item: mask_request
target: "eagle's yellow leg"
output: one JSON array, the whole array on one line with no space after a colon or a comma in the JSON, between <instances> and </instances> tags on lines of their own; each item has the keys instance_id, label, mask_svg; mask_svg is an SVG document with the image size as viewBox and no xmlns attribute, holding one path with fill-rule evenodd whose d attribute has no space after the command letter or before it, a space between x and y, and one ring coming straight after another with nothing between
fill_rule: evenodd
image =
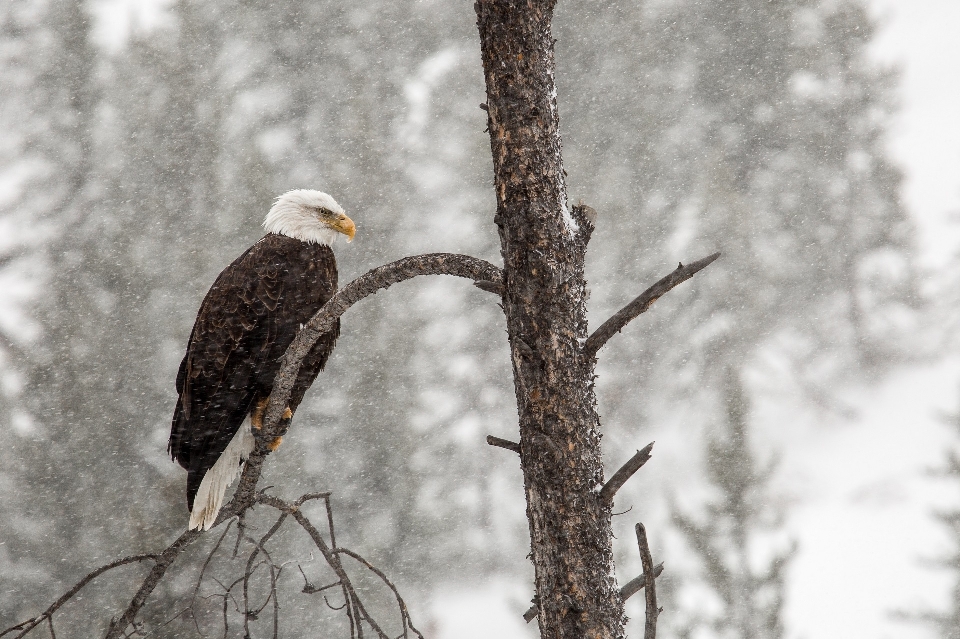
<instances>
[{"instance_id":1,"label":"eagle's yellow leg","mask_svg":"<svg viewBox=\"0 0 960 639\"><path fill-rule=\"evenodd\" d=\"M265 398L257 402L251 414L251 423L254 429L258 430L262 429L264 416L267 403L269 398Z\"/></svg>"},{"instance_id":2,"label":"eagle's yellow leg","mask_svg":"<svg viewBox=\"0 0 960 639\"><path fill-rule=\"evenodd\" d=\"M265 398L256 404L251 414L251 421L253 428L258 430L262 429L264 416L268 398ZM282 436L275 438L267 447L272 451L276 451L282 443ZM282 419L290 420L294 414L288 406L282 414Z\"/></svg>"}]
</instances>

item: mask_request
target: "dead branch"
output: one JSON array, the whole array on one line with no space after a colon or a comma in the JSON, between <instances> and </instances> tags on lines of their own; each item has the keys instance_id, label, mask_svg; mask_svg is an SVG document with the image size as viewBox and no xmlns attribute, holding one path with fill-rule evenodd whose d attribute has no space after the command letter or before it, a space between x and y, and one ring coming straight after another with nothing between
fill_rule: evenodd
<instances>
[{"instance_id":1,"label":"dead branch","mask_svg":"<svg viewBox=\"0 0 960 639\"><path fill-rule=\"evenodd\" d=\"M495 436L489 435L485 438L488 445L499 447L512 451L518 454L521 454L521 447L519 443L497 437Z\"/></svg>"},{"instance_id":2,"label":"dead branch","mask_svg":"<svg viewBox=\"0 0 960 639\"><path fill-rule=\"evenodd\" d=\"M158 558L153 568L144 580L128 606L119 618L111 622L105 639L119 639L133 622L152 592L163 578L169 568L184 549L202 536L202 532L197 530L188 530L157 556ZM239 485L231 500L221 511L215 524L217 525L246 511L256 500L255 488L261 474L265 453L260 451L255 451L245 464Z\"/></svg>"},{"instance_id":3,"label":"dead branch","mask_svg":"<svg viewBox=\"0 0 960 639\"><path fill-rule=\"evenodd\" d=\"M589 336L583 347L583 353L589 357L594 357L602 346L614 335L619 332L631 321L650 308L660 297L688 279L720 257L718 252L686 266L681 264L671 273L653 285L611 317Z\"/></svg>"},{"instance_id":4,"label":"dead branch","mask_svg":"<svg viewBox=\"0 0 960 639\"><path fill-rule=\"evenodd\" d=\"M650 458L654 442L651 442L632 457L604 484L600 491L599 495L600 499L607 503L612 502L615 495L619 490Z\"/></svg>"},{"instance_id":5,"label":"dead branch","mask_svg":"<svg viewBox=\"0 0 960 639\"><path fill-rule=\"evenodd\" d=\"M475 281L474 286L480 289L502 297L504 290L503 284L499 282L495 282L484 280L480 281Z\"/></svg>"},{"instance_id":6,"label":"dead branch","mask_svg":"<svg viewBox=\"0 0 960 639\"><path fill-rule=\"evenodd\" d=\"M657 619L660 611L657 605L653 562L646 535L645 529L642 523L637 523L635 528L641 560L645 577L646 618L645 623L644 639L655 639Z\"/></svg>"},{"instance_id":7,"label":"dead branch","mask_svg":"<svg viewBox=\"0 0 960 639\"><path fill-rule=\"evenodd\" d=\"M407 637L408 627L422 639L422 635L413 625L406 605L396 588L384 574L358 554L343 548L334 549L327 545L319 532L302 512L300 506L310 498L328 498L330 494L305 495L292 504L270 495L259 495L258 502L273 507L294 518L309 535L329 566L334 571L345 594L348 613L352 628L356 623L356 636L363 638L362 622L366 622L381 639L389 639L389 637L365 608L339 558L339 554L346 554L359 561L376 574L393 592L397 599L403 622L403 637Z\"/></svg>"},{"instance_id":8,"label":"dead branch","mask_svg":"<svg viewBox=\"0 0 960 639\"><path fill-rule=\"evenodd\" d=\"M620 588L620 594L622 602L627 600L645 587L647 578L646 572L636 577ZM538 616L539 610L537 606L533 604L523 615L524 621L528 623ZM654 568L653 574L654 578L660 577L664 569L664 565L662 562Z\"/></svg>"},{"instance_id":9,"label":"dead branch","mask_svg":"<svg viewBox=\"0 0 960 639\"><path fill-rule=\"evenodd\" d=\"M360 555L350 550L341 547L333 552L345 554L361 563L372 572L377 575L384 584L388 586L395 596L397 601L398 607L401 613L401 620L403 628L403 637L408 638L407 628L411 630L421 639L425 639L420 631L414 627L406 604L395 585L389 580L385 574Z\"/></svg>"},{"instance_id":10,"label":"dead branch","mask_svg":"<svg viewBox=\"0 0 960 639\"><path fill-rule=\"evenodd\" d=\"M185 532L174 542L158 555L154 567L147 576L128 607L118 620L111 622L107 635L107 639L118 639L135 619L136 615L146 602L147 599L166 572L183 550L200 536L200 532L194 530Z\"/></svg>"},{"instance_id":11,"label":"dead branch","mask_svg":"<svg viewBox=\"0 0 960 639\"><path fill-rule=\"evenodd\" d=\"M19 639L23 637L45 621L51 620L54 613L72 598L91 581L102 574L118 567L147 560L158 561L159 555L154 554L141 554L120 559L100 567L88 574L38 616L27 620L0 632L0 637L20 630L15 639Z\"/></svg>"}]
</instances>

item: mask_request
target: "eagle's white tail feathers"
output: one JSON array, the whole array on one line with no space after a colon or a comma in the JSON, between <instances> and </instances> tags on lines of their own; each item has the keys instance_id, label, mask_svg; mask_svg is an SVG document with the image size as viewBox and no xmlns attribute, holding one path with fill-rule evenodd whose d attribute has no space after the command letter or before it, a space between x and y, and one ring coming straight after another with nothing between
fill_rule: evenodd
<instances>
[{"instance_id":1,"label":"eagle's white tail feathers","mask_svg":"<svg viewBox=\"0 0 960 639\"><path fill-rule=\"evenodd\" d=\"M194 501L189 523L189 530L199 529L208 530L213 527L222 504L226 490L238 476L241 469L240 462L247 459L255 447L255 440L248 417L243 423L213 467L206 472L202 480Z\"/></svg>"}]
</instances>

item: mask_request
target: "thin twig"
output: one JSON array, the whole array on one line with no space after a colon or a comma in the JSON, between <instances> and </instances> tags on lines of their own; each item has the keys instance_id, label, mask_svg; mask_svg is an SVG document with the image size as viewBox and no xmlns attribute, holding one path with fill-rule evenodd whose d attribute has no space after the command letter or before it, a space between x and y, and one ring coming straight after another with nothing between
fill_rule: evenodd
<instances>
[{"instance_id":1,"label":"thin twig","mask_svg":"<svg viewBox=\"0 0 960 639\"><path fill-rule=\"evenodd\" d=\"M241 541L245 537L244 533L246 526L245 519L246 511L241 511L238 516L237 523L237 534L232 556L233 560L237 558Z\"/></svg>"},{"instance_id":2,"label":"thin twig","mask_svg":"<svg viewBox=\"0 0 960 639\"><path fill-rule=\"evenodd\" d=\"M249 581L254 571L253 564L258 554L262 551L267 554L264 545L280 528L287 517L287 513L282 513L277 521L259 541L255 543L255 547L248 559L245 572L243 578L244 623L245 636L250 636L249 627ZM271 566L271 573L273 563L268 554L267 556Z\"/></svg>"},{"instance_id":3,"label":"thin twig","mask_svg":"<svg viewBox=\"0 0 960 639\"><path fill-rule=\"evenodd\" d=\"M644 639L655 639L657 620L659 613L657 602L653 561L650 551L643 523L637 523L635 529L645 580L645 596L646 602Z\"/></svg>"},{"instance_id":4,"label":"thin twig","mask_svg":"<svg viewBox=\"0 0 960 639\"><path fill-rule=\"evenodd\" d=\"M192 599L195 600L200 589L203 577L214 556L228 533L233 523L229 522L226 528L212 549L201 568L194 590Z\"/></svg>"},{"instance_id":5,"label":"thin twig","mask_svg":"<svg viewBox=\"0 0 960 639\"><path fill-rule=\"evenodd\" d=\"M584 354L588 357L593 357L606 342L614 335L623 329L628 323L647 310L663 295L678 285L689 279L698 272L721 256L719 252L685 266L681 265L671 273L653 285L611 317L589 336L583 347Z\"/></svg>"},{"instance_id":6,"label":"thin twig","mask_svg":"<svg viewBox=\"0 0 960 639\"><path fill-rule=\"evenodd\" d=\"M356 592L348 575L344 569L336 553L326 543L319 532L295 504L289 504L274 496L261 494L258 498L258 502L275 508L293 517L310 536L325 559L340 581L354 610L357 631L357 635L362 637L362 626L361 621L366 621L381 639L390 639L367 611Z\"/></svg>"},{"instance_id":7,"label":"thin twig","mask_svg":"<svg viewBox=\"0 0 960 639\"><path fill-rule=\"evenodd\" d=\"M275 571L274 567L271 564L271 593L273 596L273 639L278 639L279 633L279 602L277 588L277 581L279 577L279 573L282 572L282 568Z\"/></svg>"},{"instance_id":8,"label":"thin twig","mask_svg":"<svg viewBox=\"0 0 960 639\"><path fill-rule=\"evenodd\" d=\"M406 604L395 585L389 580L385 574L360 555L345 548L335 549L335 553L342 553L347 555L362 563L368 569L376 574L390 589L394 594L397 600L398 606L401 612L401 618L403 625L403 638L408 636L406 631L408 626L420 639L424 639L422 634L413 625Z\"/></svg>"},{"instance_id":9,"label":"thin twig","mask_svg":"<svg viewBox=\"0 0 960 639\"><path fill-rule=\"evenodd\" d=\"M328 526L331 542L331 548L336 549L337 547L333 517L329 493L324 497L326 512L327 514Z\"/></svg>"},{"instance_id":10,"label":"thin twig","mask_svg":"<svg viewBox=\"0 0 960 639\"><path fill-rule=\"evenodd\" d=\"M310 583L301 566L298 565L298 569L303 577L305 582L305 584L301 591L306 594L315 594L340 585L339 581L334 582L325 586L317 587Z\"/></svg>"},{"instance_id":11,"label":"thin twig","mask_svg":"<svg viewBox=\"0 0 960 639\"><path fill-rule=\"evenodd\" d=\"M489 435L485 438L488 445L499 447L512 451L518 454L521 454L521 446L519 443L497 437L495 436Z\"/></svg>"},{"instance_id":12,"label":"thin twig","mask_svg":"<svg viewBox=\"0 0 960 639\"><path fill-rule=\"evenodd\" d=\"M617 470L615 474L604 484L599 493L600 500L606 503L612 503L614 496L619 490L650 458L654 442L652 442L639 451Z\"/></svg>"}]
</instances>

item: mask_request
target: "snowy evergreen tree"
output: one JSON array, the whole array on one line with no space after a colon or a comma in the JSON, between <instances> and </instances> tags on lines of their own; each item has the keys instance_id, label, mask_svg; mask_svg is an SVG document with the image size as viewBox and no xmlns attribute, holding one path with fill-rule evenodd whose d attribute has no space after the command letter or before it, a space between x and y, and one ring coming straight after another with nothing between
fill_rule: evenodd
<instances>
[{"instance_id":1,"label":"snowy evergreen tree","mask_svg":"<svg viewBox=\"0 0 960 639\"><path fill-rule=\"evenodd\" d=\"M20 231L15 235L27 250L35 252L26 272L43 269L42 288L66 282L79 287L72 270L92 232L90 220L94 195L100 182L95 171L94 139L102 85L97 73L98 57L91 41L91 20L82 3L64 1L39 6L19 1L5 6L3 44L13 59L4 76L12 98L4 106L14 141L18 141L19 165L28 174L8 211ZM88 376L57 368L72 351L82 351L85 347L64 334L45 334L33 341L10 337L16 347L13 365L19 370L24 389L46 383L45 402L34 396L38 413L17 402L21 426L12 430L5 472L9 489L3 492L1 535L5 539L2 576L3 622L24 614L20 607L47 593L52 585L64 586L77 575L72 555L44 561L52 543L59 548L77 547L83 541L80 527L87 501L77 498L93 478L60 473L61 469L77 468L78 452L89 456L97 448L76 451L69 448L70 431L58 428L59 419L68 419L84 396ZM105 298L75 294L69 303L52 292L40 313L54 315L80 330L96 327L97 304ZM8 600L12 593L20 593L14 601ZM37 237L47 242L38 246ZM43 329L44 319L36 317Z\"/></svg>"},{"instance_id":2,"label":"snowy evergreen tree","mask_svg":"<svg viewBox=\"0 0 960 639\"><path fill-rule=\"evenodd\" d=\"M941 639L960 639L960 509L952 509L935 513L936 517L946 529L953 545L953 551L939 562L939 567L952 573L953 584L948 601L948 610L941 612L924 612L917 615L923 623L932 623ZM942 470L946 480L952 483L955 487L960 486L960 444L955 443L948 452L945 466ZM960 413L950 416L949 423L960 435Z\"/></svg>"},{"instance_id":3,"label":"snowy evergreen tree","mask_svg":"<svg viewBox=\"0 0 960 639\"><path fill-rule=\"evenodd\" d=\"M708 605L695 612L687 611L687 619L672 622L679 636L690 636L699 628L708 628L719 637L743 639L779 639L785 635L782 615L785 585L785 569L796 548L769 550L778 540L766 538L780 526L783 512L775 506L768 484L775 465L759 463L749 441L749 401L735 371L731 371L721 391L726 410L724 422L707 444L706 465L707 477L717 498L707 504L705 516L695 517L674 509L674 522L703 567L703 579L719 599L718 614L710 615ZM756 555L767 555L761 567L756 566Z\"/></svg>"}]
</instances>

